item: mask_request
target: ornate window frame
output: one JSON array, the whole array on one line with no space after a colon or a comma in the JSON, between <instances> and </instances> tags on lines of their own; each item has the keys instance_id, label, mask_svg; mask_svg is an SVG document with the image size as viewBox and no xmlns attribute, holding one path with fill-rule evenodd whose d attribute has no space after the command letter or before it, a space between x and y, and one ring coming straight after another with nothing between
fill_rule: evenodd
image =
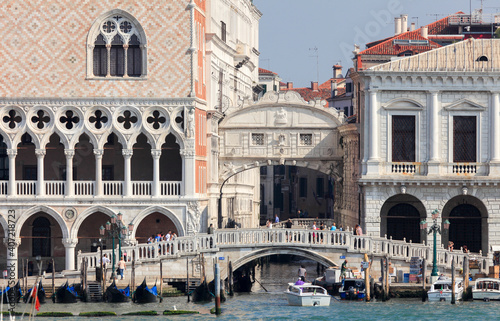
<instances>
[{"instance_id":1,"label":"ornate window frame","mask_svg":"<svg viewBox=\"0 0 500 321\"><path fill-rule=\"evenodd\" d=\"M86 46L87 58L86 79L99 80L143 80L147 78L147 38L144 30L138 20L124 10L118 9L114 9L103 14L95 20L90 29L87 38ZM93 53L96 39L102 32L102 24L108 20L113 20L115 16L119 16L131 23L131 31L125 34L121 31L119 25L109 37L109 44L115 35L119 34L126 44L134 34L136 35L140 42L141 56L141 76L137 77L119 76L94 76L93 61L94 56Z\"/></svg>"}]
</instances>

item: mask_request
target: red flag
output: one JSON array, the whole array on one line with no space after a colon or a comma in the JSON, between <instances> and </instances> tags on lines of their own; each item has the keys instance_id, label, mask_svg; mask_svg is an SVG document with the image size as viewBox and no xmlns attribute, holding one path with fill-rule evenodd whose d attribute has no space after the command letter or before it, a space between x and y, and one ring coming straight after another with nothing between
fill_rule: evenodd
<instances>
[{"instance_id":1,"label":"red flag","mask_svg":"<svg viewBox=\"0 0 500 321\"><path fill-rule=\"evenodd\" d=\"M37 287L35 287L37 286L33 287L32 294L31 294L35 301L35 307L38 312L39 310L40 304L37 294Z\"/></svg>"}]
</instances>

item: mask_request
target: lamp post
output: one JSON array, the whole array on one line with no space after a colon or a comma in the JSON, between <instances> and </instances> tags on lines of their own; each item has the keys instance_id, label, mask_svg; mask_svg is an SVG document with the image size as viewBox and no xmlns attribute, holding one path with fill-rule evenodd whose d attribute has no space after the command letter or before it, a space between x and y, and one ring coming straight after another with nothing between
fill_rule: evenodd
<instances>
[{"instance_id":1,"label":"lamp post","mask_svg":"<svg viewBox=\"0 0 500 321\"><path fill-rule=\"evenodd\" d=\"M114 215L111 216L110 221L106 222L106 227L101 226L99 229L100 235L112 239L112 272L111 279L114 279L116 277L115 272L115 264L116 260L115 249L115 238L119 239L118 240L119 250L119 257L122 257L121 244L122 239L126 237L124 236L130 235L133 230L134 225L131 223L128 224L128 230L122 220L124 214L118 213L116 216Z\"/></svg>"},{"instance_id":2,"label":"lamp post","mask_svg":"<svg viewBox=\"0 0 500 321\"><path fill-rule=\"evenodd\" d=\"M427 222L424 220L420 222L420 229L426 231L427 234L433 233L433 267L431 275L431 283L435 282L438 276L437 259L437 233L441 234L441 230L437 222L437 218L439 217L439 212L436 208L432 213L433 224L429 227L429 231L427 233ZM443 222L443 227L445 231L449 229L450 222L447 220Z\"/></svg>"}]
</instances>

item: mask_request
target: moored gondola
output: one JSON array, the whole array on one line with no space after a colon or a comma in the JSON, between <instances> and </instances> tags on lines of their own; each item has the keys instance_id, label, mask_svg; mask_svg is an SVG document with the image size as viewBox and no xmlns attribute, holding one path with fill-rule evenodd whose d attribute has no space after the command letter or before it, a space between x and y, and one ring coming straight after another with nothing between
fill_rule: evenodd
<instances>
[{"instance_id":1,"label":"moored gondola","mask_svg":"<svg viewBox=\"0 0 500 321\"><path fill-rule=\"evenodd\" d=\"M3 299L3 303L13 302L18 303L19 303L22 296L22 292L20 287L19 280L16 285L12 288L8 286L5 288L1 295L2 295Z\"/></svg>"},{"instance_id":2,"label":"moored gondola","mask_svg":"<svg viewBox=\"0 0 500 321\"><path fill-rule=\"evenodd\" d=\"M37 295L38 299L41 304L45 303L46 294L41 281L40 281L38 285L37 291ZM29 289L25 296L23 298L23 302L33 303L32 302L31 292L33 288L32 288L30 289Z\"/></svg>"},{"instance_id":3,"label":"moored gondola","mask_svg":"<svg viewBox=\"0 0 500 321\"><path fill-rule=\"evenodd\" d=\"M124 289L118 289L116 285L115 280L111 285L107 287L105 295L105 300L108 302L118 303L123 302L128 302L130 298L130 286L128 286Z\"/></svg>"},{"instance_id":4,"label":"moored gondola","mask_svg":"<svg viewBox=\"0 0 500 321\"><path fill-rule=\"evenodd\" d=\"M78 295L73 286L69 287L68 280L65 284L58 288L55 295L55 302L58 303L76 303Z\"/></svg>"},{"instance_id":5,"label":"moored gondola","mask_svg":"<svg viewBox=\"0 0 500 321\"><path fill-rule=\"evenodd\" d=\"M146 283L146 279L145 278L141 285L137 287L133 297L133 302L140 303L152 303L157 302L157 298L158 294L156 284L150 289L148 288Z\"/></svg>"}]
</instances>

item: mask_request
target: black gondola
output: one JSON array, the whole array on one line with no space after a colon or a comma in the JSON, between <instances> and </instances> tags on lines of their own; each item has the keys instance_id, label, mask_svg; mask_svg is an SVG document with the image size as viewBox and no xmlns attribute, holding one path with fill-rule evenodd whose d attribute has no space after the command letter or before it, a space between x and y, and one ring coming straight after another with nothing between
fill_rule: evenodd
<instances>
[{"instance_id":1,"label":"black gondola","mask_svg":"<svg viewBox=\"0 0 500 321\"><path fill-rule=\"evenodd\" d=\"M58 288L56 292L55 299L56 303L76 303L78 295L74 288L74 286L68 286L68 280L65 284Z\"/></svg>"},{"instance_id":2,"label":"black gondola","mask_svg":"<svg viewBox=\"0 0 500 321\"><path fill-rule=\"evenodd\" d=\"M40 303L41 304L45 303L46 294L41 282L40 280L37 290L37 296ZM25 302L32 303L32 299L31 294L32 289L29 289L25 296L24 295L23 302Z\"/></svg>"},{"instance_id":3,"label":"black gondola","mask_svg":"<svg viewBox=\"0 0 500 321\"><path fill-rule=\"evenodd\" d=\"M107 287L105 297L106 301L109 302L117 303L124 302L128 302L130 298L130 286L128 286L124 289L118 289L116 285L115 280L111 285Z\"/></svg>"},{"instance_id":4,"label":"black gondola","mask_svg":"<svg viewBox=\"0 0 500 321\"><path fill-rule=\"evenodd\" d=\"M152 303L157 302L157 298L158 294L156 284L153 288L149 289L146 284L146 280L145 278L141 285L137 287L133 297L133 302L140 303Z\"/></svg>"},{"instance_id":5,"label":"black gondola","mask_svg":"<svg viewBox=\"0 0 500 321\"><path fill-rule=\"evenodd\" d=\"M20 287L19 280L15 286L11 288L12 287L7 286L2 293L3 299L3 303L5 304L14 300L15 303L19 303L22 296L22 292Z\"/></svg>"}]
</instances>

